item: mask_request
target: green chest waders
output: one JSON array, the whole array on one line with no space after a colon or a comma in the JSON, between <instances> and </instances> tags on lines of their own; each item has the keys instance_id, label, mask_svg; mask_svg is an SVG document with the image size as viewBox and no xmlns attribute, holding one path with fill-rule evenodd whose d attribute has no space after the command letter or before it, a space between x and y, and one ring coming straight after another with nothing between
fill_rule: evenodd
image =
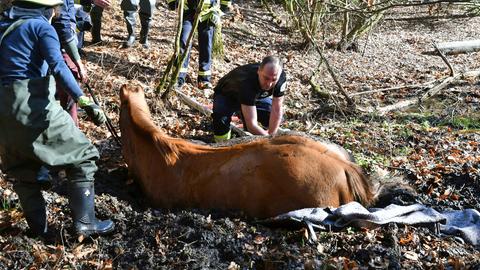
<instances>
[{"instance_id":1,"label":"green chest waders","mask_svg":"<svg viewBox=\"0 0 480 270\"><path fill-rule=\"evenodd\" d=\"M85 223L90 224L94 222L93 197L93 177L96 170L95 160L99 158L99 153L84 134L77 128L71 118L54 99L55 87L55 80L50 75L49 77L20 80L5 84L0 82L0 154L3 168L9 177L15 178L14 188L18 195L28 224L35 235L45 236L47 232L47 223L45 202L41 192L41 185L37 180L37 174L42 164L52 168L65 168L71 189L76 194L88 190L88 207L83 202L83 197L77 198L79 194L75 197L77 204L82 203L81 209L89 208L84 212L77 210L71 211L77 213L74 218L74 222L87 215ZM100 228L102 232L113 229L113 222ZM13 30L9 28L6 32L7 34ZM17 27L22 23L17 23Z\"/></svg>"}]
</instances>

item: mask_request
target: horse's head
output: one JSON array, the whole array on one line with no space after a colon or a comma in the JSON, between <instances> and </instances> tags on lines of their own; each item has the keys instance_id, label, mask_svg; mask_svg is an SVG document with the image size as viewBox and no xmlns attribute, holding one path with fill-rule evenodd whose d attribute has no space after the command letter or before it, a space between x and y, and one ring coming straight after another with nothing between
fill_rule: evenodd
<instances>
[{"instance_id":1,"label":"horse's head","mask_svg":"<svg viewBox=\"0 0 480 270\"><path fill-rule=\"evenodd\" d=\"M120 93L120 99L122 104L124 103L128 103L132 98L139 97L143 97L144 95L144 93L143 88L137 85L129 85L125 84L121 86Z\"/></svg>"},{"instance_id":2,"label":"horse's head","mask_svg":"<svg viewBox=\"0 0 480 270\"><path fill-rule=\"evenodd\" d=\"M141 86L137 85L130 85L124 84L120 90L120 96L121 106L122 110L128 111L132 111L130 108L134 107L138 108L133 111L139 111L145 113L150 117L149 109L145 99L144 91Z\"/></svg>"}]
</instances>

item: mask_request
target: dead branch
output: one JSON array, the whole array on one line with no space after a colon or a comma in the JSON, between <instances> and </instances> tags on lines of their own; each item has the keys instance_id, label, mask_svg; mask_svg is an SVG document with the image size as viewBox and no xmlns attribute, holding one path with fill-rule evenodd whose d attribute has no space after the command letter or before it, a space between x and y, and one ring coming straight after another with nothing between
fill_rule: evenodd
<instances>
[{"instance_id":1,"label":"dead branch","mask_svg":"<svg viewBox=\"0 0 480 270\"><path fill-rule=\"evenodd\" d=\"M172 68L174 65L178 65L177 61L179 57L180 47L180 43L183 21L183 15L185 0L179 0L177 10L178 18L177 25L177 29L174 46L174 52L168 62L167 66L159 83L155 90L159 94L165 87L168 82L168 88L173 83L167 79L171 74ZM177 78L172 78L175 80Z\"/></svg>"},{"instance_id":2,"label":"dead branch","mask_svg":"<svg viewBox=\"0 0 480 270\"><path fill-rule=\"evenodd\" d=\"M393 110L396 110L411 106L412 105L423 102L423 101L436 95L451 84L461 79L469 77L476 77L480 76L480 70L472 70L474 71L469 71L452 76L447 77L442 80L436 85L432 87L420 97L400 101L400 102L390 105L379 108L377 110L380 114L384 114Z\"/></svg>"},{"instance_id":3,"label":"dead branch","mask_svg":"<svg viewBox=\"0 0 480 270\"><path fill-rule=\"evenodd\" d=\"M311 30L306 27L302 27L301 28L302 24L296 16L292 16L292 18L300 30L305 39L315 48L325 65L328 71L335 83L339 90L344 96L346 100L348 105L353 109L355 108L354 100L350 98L350 97L340 82L338 77L333 69L330 65L328 60L324 55L321 48L318 46L317 42L311 32ZM293 9L288 11L293 14ZM299 5L300 10L304 13L300 6Z\"/></svg>"},{"instance_id":4,"label":"dead branch","mask_svg":"<svg viewBox=\"0 0 480 270\"><path fill-rule=\"evenodd\" d=\"M406 85L393 87L378 89L360 92L358 92L350 94L350 96L356 96L360 95L376 93L388 91L404 89L417 88L425 88L432 87L432 84L436 82L437 82L437 80L433 80L435 81L432 81L420 84Z\"/></svg>"},{"instance_id":5,"label":"dead branch","mask_svg":"<svg viewBox=\"0 0 480 270\"><path fill-rule=\"evenodd\" d=\"M204 105L200 103L194 99L188 96L182 92L178 89L173 89L174 92L181 101L192 108L198 111L206 116L210 117L212 113L212 110L211 110ZM236 133L241 136L251 136L251 134L239 128L232 124L230 126L232 130Z\"/></svg>"},{"instance_id":6,"label":"dead branch","mask_svg":"<svg viewBox=\"0 0 480 270\"><path fill-rule=\"evenodd\" d=\"M433 45L439 55L442 59L447 65L450 71L450 76L455 76L455 72L453 68L448 60L441 49L439 49L436 43L433 43Z\"/></svg>"},{"instance_id":7,"label":"dead branch","mask_svg":"<svg viewBox=\"0 0 480 270\"><path fill-rule=\"evenodd\" d=\"M355 108L355 104L353 100L345 90L340 82L338 77L331 66L330 66L329 62L318 45L315 39L311 36L309 32L305 33L308 39L309 43L311 43L319 54L327 69L332 78L340 91L344 96L347 101L347 104Z\"/></svg>"},{"instance_id":8,"label":"dead branch","mask_svg":"<svg viewBox=\"0 0 480 270\"><path fill-rule=\"evenodd\" d=\"M275 23L279 26L281 25L282 21L282 20L272 9L268 3L268 1L266 0L261 0L262 5L266 8L269 14L273 19Z\"/></svg>"},{"instance_id":9,"label":"dead branch","mask_svg":"<svg viewBox=\"0 0 480 270\"><path fill-rule=\"evenodd\" d=\"M330 94L327 92L321 90L320 86L316 83L314 82L313 77L313 76L309 78L309 83L314 91L316 93L321 97L319 98L326 99L330 98Z\"/></svg>"},{"instance_id":10,"label":"dead branch","mask_svg":"<svg viewBox=\"0 0 480 270\"><path fill-rule=\"evenodd\" d=\"M452 19L460 19L477 17L479 15L473 14L450 14L448 15L437 15L429 16L409 17L392 17L384 18L384 20L391 21L429 21L433 20Z\"/></svg>"}]
</instances>

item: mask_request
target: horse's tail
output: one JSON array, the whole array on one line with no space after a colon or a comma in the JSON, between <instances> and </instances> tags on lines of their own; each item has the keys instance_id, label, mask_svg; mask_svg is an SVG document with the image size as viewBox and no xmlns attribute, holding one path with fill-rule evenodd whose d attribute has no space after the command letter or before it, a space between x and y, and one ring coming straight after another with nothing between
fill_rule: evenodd
<instances>
[{"instance_id":1,"label":"horse's tail","mask_svg":"<svg viewBox=\"0 0 480 270\"><path fill-rule=\"evenodd\" d=\"M372 204L374 199L374 195L372 191L372 186L368 179L365 175L360 167L348 161L345 168L345 172L347 179L347 183L353 195L355 201L357 201L363 205L368 206Z\"/></svg>"}]
</instances>

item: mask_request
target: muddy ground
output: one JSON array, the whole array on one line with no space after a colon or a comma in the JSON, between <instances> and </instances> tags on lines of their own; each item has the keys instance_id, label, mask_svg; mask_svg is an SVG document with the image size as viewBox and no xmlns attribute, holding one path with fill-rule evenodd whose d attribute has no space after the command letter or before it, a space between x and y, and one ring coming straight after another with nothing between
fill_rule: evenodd
<instances>
[{"instance_id":1,"label":"muddy ground","mask_svg":"<svg viewBox=\"0 0 480 270\"><path fill-rule=\"evenodd\" d=\"M105 128L82 121L81 126L102 153L95 187L97 213L100 218L110 218L116 222L116 232L110 236L85 240L80 244L70 230L71 221L63 182L57 178L52 188L44 193L49 203L49 224L63 236L60 243L50 245L28 236L17 198L8 181L0 180L2 207L0 214L0 269L56 269L60 268L95 269L322 269L358 268L367 269L392 268L445 269L480 268L480 250L456 237L437 234L428 227L406 226L392 224L375 229L349 228L338 231L317 231L318 242L309 242L305 228L273 228L264 226L238 212L191 209L151 209L134 181L129 178L119 147ZM417 192L415 200L441 211L452 209L480 208L480 187L479 116L480 94L478 78L468 78L452 85L435 98L402 111L393 111L382 115L369 109L385 106L422 94L423 88L408 88L355 96L357 105L365 111L351 114L345 110L345 103L323 66L314 79L323 91L332 93L329 100L312 90L309 80L320 59L313 50L306 47L298 33L281 24L275 23L269 14L255 1L236 2L234 14L224 19L225 58L215 60L213 82L237 65L258 61L268 53L278 54L284 61L289 80L284 128L305 132L337 143L352 151L358 163L374 178L382 171L384 181L399 176ZM121 10L116 7L104 13L103 43L87 46L84 51L92 85L111 119L117 124L119 104L118 89L125 83L142 85L147 91L154 119L171 136L212 142L210 121L172 96L167 103L159 102L153 92L172 52L175 23L175 14L159 4L156 16L149 51L139 47L123 49L122 42L126 35ZM325 54L348 92L352 93L404 85L420 84L448 76L448 68L439 57L421 53L431 49L432 42L473 39L480 35L480 18L454 20L410 21L384 21L358 42L358 50L342 52L326 49ZM447 56L457 72L479 69L480 53ZM212 102L188 83L184 90L205 105ZM339 34L326 27L321 44L334 43ZM190 77L194 79L198 54L194 48L190 70Z\"/></svg>"}]
</instances>

